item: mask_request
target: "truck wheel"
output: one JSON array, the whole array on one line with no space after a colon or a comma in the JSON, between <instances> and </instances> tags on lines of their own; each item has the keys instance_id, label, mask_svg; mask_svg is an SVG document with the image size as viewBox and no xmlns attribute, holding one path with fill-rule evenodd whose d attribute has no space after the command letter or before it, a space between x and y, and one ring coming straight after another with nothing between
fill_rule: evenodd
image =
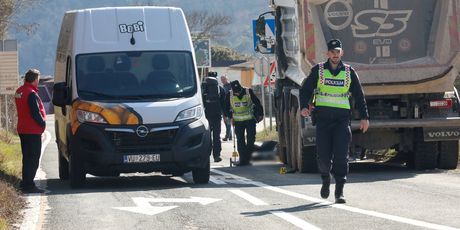
<instances>
[{"instance_id":1,"label":"truck wheel","mask_svg":"<svg viewBox=\"0 0 460 230\"><path fill-rule=\"evenodd\" d=\"M303 143L301 135L301 129L300 120L298 120L302 118L298 118L296 124L295 132L297 143L296 145L297 149L296 148L297 156L297 167L299 172L304 173L316 173L318 169L317 166L316 151L316 147L314 146L303 146ZM298 109L298 113L300 117L300 112Z\"/></svg>"},{"instance_id":2,"label":"truck wheel","mask_svg":"<svg viewBox=\"0 0 460 230\"><path fill-rule=\"evenodd\" d=\"M442 141L440 142L439 143L439 157L438 168L443 169L456 169L458 164L459 152L459 141Z\"/></svg>"},{"instance_id":3,"label":"truck wheel","mask_svg":"<svg viewBox=\"0 0 460 230\"><path fill-rule=\"evenodd\" d=\"M68 180L69 178L69 164L68 162L63 156L60 152L59 150L58 152L58 158L59 174L59 178L62 180Z\"/></svg>"},{"instance_id":4,"label":"truck wheel","mask_svg":"<svg viewBox=\"0 0 460 230\"><path fill-rule=\"evenodd\" d=\"M296 132L298 133L297 123L297 121L296 123L297 117L296 113L297 109L293 106L289 115L290 121L289 126L289 130L287 133L288 137L289 135L289 139L288 146L289 146L287 154L288 164L289 169L297 170L297 155L296 151L298 150L297 146L298 134L297 135L296 136Z\"/></svg>"},{"instance_id":5,"label":"truck wheel","mask_svg":"<svg viewBox=\"0 0 460 230\"><path fill-rule=\"evenodd\" d=\"M195 184L206 184L209 182L210 174L210 164L209 159L205 168L196 168L192 170L192 174L193 180Z\"/></svg>"},{"instance_id":6,"label":"truck wheel","mask_svg":"<svg viewBox=\"0 0 460 230\"><path fill-rule=\"evenodd\" d=\"M86 174L83 167L84 165L82 161L78 157L75 153L71 153L70 157L69 168L69 176L70 184L71 188L78 188L83 186L86 178Z\"/></svg>"},{"instance_id":7,"label":"truck wheel","mask_svg":"<svg viewBox=\"0 0 460 230\"><path fill-rule=\"evenodd\" d=\"M414 146L414 150L413 161L415 169L420 170L428 169L432 169L436 168L438 160L438 143L436 142L425 142L423 139L423 131L421 130L416 130L415 136L416 135Z\"/></svg>"}]
</instances>

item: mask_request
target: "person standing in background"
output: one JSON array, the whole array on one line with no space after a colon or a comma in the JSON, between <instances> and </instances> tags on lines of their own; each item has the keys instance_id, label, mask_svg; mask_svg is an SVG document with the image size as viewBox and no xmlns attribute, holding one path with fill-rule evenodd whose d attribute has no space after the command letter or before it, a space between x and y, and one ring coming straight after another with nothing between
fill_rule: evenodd
<instances>
[{"instance_id":1,"label":"person standing in background","mask_svg":"<svg viewBox=\"0 0 460 230\"><path fill-rule=\"evenodd\" d=\"M224 115L224 122L226 129L226 133L224 139L223 137L223 141L232 140L232 128L231 119L228 117ZM225 95L229 95L229 93L232 89L229 80L228 82L228 78L226 75L222 75L221 78L222 85L225 93Z\"/></svg>"},{"instance_id":2,"label":"person standing in background","mask_svg":"<svg viewBox=\"0 0 460 230\"><path fill-rule=\"evenodd\" d=\"M38 86L40 75L39 69L30 69L25 75L24 84L16 90L15 97L15 102L18 116L17 131L20 137L22 154L22 180L20 185L21 189L24 193L42 193L45 191L37 187L34 182L34 178L38 169L41 152L41 136L46 127L46 115L43 103L38 94Z\"/></svg>"}]
</instances>

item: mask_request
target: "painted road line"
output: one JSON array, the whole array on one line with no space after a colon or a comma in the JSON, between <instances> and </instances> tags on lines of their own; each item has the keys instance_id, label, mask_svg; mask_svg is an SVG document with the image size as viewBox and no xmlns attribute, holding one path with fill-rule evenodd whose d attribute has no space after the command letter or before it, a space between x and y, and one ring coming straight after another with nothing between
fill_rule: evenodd
<instances>
[{"instance_id":1,"label":"painted road line","mask_svg":"<svg viewBox=\"0 0 460 230\"><path fill-rule=\"evenodd\" d=\"M277 192L282 194L297 198L312 202L318 203L318 205L328 205L335 208L366 215L376 217L393 221L407 224L431 229L444 230L460 230L459 228L450 227L448 226L435 224L431 223L393 215L366 210L345 205L340 204L336 204L329 202L325 202L324 200L308 196L276 187L272 186L266 184L261 182L255 181L239 176L225 172L215 169L211 169L212 172L227 177L225 178L233 177L234 180L242 180L246 183L250 183L255 186L261 187L271 191Z\"/></svg>"},{"instance_id":2,"label":"painted road line","mask_svg":"<svg viewBox=\"0 0 460 230\"><path fill-rule=\"evenodd\" d=\"M38 226L41 226L40 222L41 218L40 213L41 208L46 209L47 203L45 196L41 194L28 194L24 195L27 201L28 205L27 209L24 212L23 220L20 227L21 230L38 229ZM45 150L47 146L51 140L51 133L48 131L44 131L44 138L42 141L41 155L39 163L40 167L38 169L36 178L40 180L39 187L46 188L46 183L45 181L46 177L46 173L42 170L41 165L41 160L43 156Z\"/></svg>"},{"instance_id":3,"label":"painted road line","mask_svg":"<svg viewBox=\"0 0 460 230\"><path fill-rule=\"evenodd\" d=\"M229 190L229 191L242 198L246 200L254 205L260 206L263 205L268 205L268 204L260 199L253 196L241 190L235 189L234 189Z\"/></svg>"},{"instance_id":4,"label":"painted road line","mask_svg":"<svg viewBox=\"0 0 460 230\"><path fill-rule=\"evenodd\" d=\"M226 184L228 184L223 181L213 176L210 176L210 180L212 183L220 185Z\"/></svg>"},{"instance_id":5,"label":"painted road line","mask_svg":"<svg viewBox=\"0 0 460 230\"><path fill-rule=\"evenodd\" d=\"M273 211L269 212L277 216L294 225L302 229L309 230L319 230L321 229L317 227L297 217L285 212L281 211Z\"/></svg>"}]
</instances>

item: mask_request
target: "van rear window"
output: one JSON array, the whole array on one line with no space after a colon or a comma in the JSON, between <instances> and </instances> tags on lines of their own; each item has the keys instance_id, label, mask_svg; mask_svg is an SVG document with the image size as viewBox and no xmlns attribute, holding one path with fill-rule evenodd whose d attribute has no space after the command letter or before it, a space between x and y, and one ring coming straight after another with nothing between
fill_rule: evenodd
<instances>
[{"instance_id":1,"label":"van rear window","mask_svg":"<svg viewBox=\"0 0 460 230\"><path fill-rule=\"evenodd\" d=\"M196 79L192 55L190 52L169 52L134 51L130 52L99 53L95 54L81 54L76 57L76 78L79 97L85 100L99 100L108 101L131 100L144 100L170 98L190 97L196 93L197 87Z\"/></svg>"}]
</instances>

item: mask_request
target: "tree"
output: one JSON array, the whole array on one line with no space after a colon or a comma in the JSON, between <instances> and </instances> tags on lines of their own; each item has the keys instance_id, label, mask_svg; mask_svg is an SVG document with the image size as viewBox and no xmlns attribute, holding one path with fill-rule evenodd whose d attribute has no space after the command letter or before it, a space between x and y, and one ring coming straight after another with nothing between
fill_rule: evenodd
<instances>
[{"instance_id":1,"label":"tree","mask_svg":"<svg viewBox=\"0 0 460 230\"><path fill-rule=\"evenodd\" d=\"M246 60L248 57L240 55L233 49L228 47L222 46L212 46L211 48L211 52L212 60L215 61L222 61L241 60Z\"/></svg>"},{"instance_id":2,"label":"tree","mask_svg":"<svg viewBox=\"0 0 460 230\"><path fill-rule=\"evenodd\" d=\"M29 24L22 24L15 21L15 16L17 16L20 12L22 10L33 5L33 4L37 4L40 0L0 0L0 39L6 39L7 31L11 28L13 28L30 33L34 29L36 25L35 23Z\"/></svg>"},{"instance_id":3,"label":"tree","mask_svg":"<svg viewBox=\"0 0 460 230\"><path fill-rule=\"evenodd\" d=\"M207 11L194 11L186 15L187 21L191 33L198 37L206 37L214 39L225 36L226 33L222 30L222 27L230 24L231 20L231 17L227 15L216 13L211 14Z\"/></svg>"}]
</instances>

